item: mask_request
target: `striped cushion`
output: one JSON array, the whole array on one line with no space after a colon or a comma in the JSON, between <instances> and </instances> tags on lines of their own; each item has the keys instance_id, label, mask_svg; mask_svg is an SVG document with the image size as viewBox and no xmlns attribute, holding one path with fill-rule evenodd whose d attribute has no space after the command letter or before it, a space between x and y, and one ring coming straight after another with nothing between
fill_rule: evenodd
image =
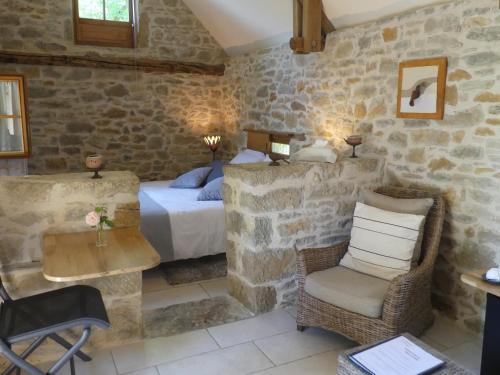
<instances>
[{"instance_id":1,"label":"striped cushion","mask_svg":"<svg viewBox=\"0 0 500 375\"><path fill-rule=\"evenodd\" d=\"M411 269L413 256L425 216L419 215L397 213L376 208L358 202L355 209L353 225L348 251L340 262L342 266L370 275L389 280L406 273Z\"/></svg>"}]
</instances>

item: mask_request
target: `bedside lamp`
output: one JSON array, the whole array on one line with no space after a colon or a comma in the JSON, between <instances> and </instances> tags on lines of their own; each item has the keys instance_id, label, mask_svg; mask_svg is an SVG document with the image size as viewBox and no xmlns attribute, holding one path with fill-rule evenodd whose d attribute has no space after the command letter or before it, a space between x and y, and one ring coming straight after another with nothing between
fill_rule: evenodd
<instances>
[{"instance_id":1,"label":"bedside lamp","mask_svg":"<svg viewBox=\"0 0 500 375\"><path fill-rule=\"evenodd\" d=\"M215 135L213 136L205 136L204 139L205 144L207 145L212 152L213 154L213 160L215 160L215 154L221 142L221 136Z\"/></svg>"}]
</instances>

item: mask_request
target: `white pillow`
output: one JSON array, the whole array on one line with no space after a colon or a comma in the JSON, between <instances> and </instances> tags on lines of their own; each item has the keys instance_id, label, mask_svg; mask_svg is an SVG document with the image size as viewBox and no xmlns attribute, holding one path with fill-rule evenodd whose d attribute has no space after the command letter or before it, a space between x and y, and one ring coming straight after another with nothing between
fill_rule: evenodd
<instances>
[{"instance_id":1,"label":"white pillow","mask_svg":"<svg viewBox=\"0 0 500 375\"><path fill-rule=\"evenodd\" d=\"M247 149L237 154L230 162L230 164L242 164L257 163L264 162L267 156L263 153L258 151Z\"/></svg>"},{"instance_id":2,"label":"white pillow","mask_svg":"<svg viewBox=\"0 0 500 375\"><path fill-rule=\"evenodd\" d=\"M340 262L341 265L359 272L387 280L391 280L400 275L408 273L411 269L413 257L425 216L419 215L397 213L376 208L358 202L355 209L353 225L348 251Z\"/></svg>"}]
</instances>

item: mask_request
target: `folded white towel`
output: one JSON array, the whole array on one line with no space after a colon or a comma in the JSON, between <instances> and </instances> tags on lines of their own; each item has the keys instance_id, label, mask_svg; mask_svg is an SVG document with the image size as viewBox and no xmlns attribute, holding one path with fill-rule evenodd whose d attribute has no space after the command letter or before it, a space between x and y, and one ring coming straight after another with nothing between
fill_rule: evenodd
<instances>
[{"instance_id":1,"label":"folded white towel","mask_svg":"<svg viewBox=\"0 0 500 375\"><path fill-rule=\"evenodd\" d=\"M486 279L491 281L500 282L500 269L498 268L491 268L486 274Z\"/></svg>"}]
</instances>

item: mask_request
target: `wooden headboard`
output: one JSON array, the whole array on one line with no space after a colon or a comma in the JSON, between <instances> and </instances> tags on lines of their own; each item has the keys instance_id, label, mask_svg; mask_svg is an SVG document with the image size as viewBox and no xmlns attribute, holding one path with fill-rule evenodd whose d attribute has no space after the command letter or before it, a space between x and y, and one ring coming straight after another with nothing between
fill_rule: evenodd
<instances>
[{"instance_id":1,"label":"wooden headboard","mask_svg":"<svg viewBox=\"0 0 500 375\"><path fill-rule=\"evenodd\" d=\"M244 129L247 133L247 148L253 150L262 152L267 154L271 153L271 146L273 142L278 143L289 144L291 139L295 138L299 140L305 140L305 135L296 133L288 133L272 132L260 130Z\"/></svg>"}]
</instances>

